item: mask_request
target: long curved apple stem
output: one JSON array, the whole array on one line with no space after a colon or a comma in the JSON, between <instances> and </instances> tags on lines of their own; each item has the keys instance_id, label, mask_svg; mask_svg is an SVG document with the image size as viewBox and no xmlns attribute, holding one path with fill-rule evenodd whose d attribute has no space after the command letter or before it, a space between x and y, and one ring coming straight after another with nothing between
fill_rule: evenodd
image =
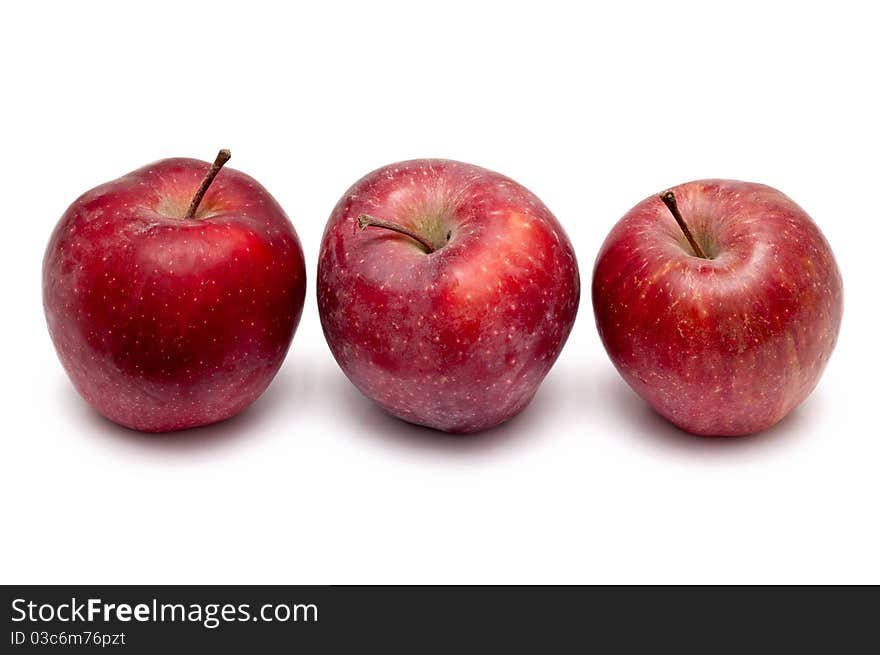
<instances>
[{"instance_id":1,"label":"long curved apple stem","mask_svg":"<svg viewBox=\"0 0 880 655\"><path fill-rule=\"evenodd\" d=\"M365 214L361 214L358 218L358 225L363 230L370 226L378 227L390 230L405 235L418 242L423 248L427 254L433 253L435 250L434 246L423 237L410 229L397 223L378 218Z\"/></svg>"},{"instance_id":2,"label":"long curved apple stem","mask_svg":"<svg viewBox=\"0 0 880 655\"><path fill-rule=\"evenodd\" d=\"M207 190L220 170L231 157L231 152L227 149L221 149L218 154L215 160L192 199L186 212L184 217L188 219L194 218L196 212Z\"/></svg>"},{"instance_id":3,"label":"long curved apple stem","mask_svg":"<svg viewBox=\"0 0 880 655\"><path fill-rule=\"evenodd\" d=\"M708 259L693 236L683 218L679 210L675 196L671 189L660 194L660 198L673 216L684 234L697 257Z\"/></svg>"}]
</instances>

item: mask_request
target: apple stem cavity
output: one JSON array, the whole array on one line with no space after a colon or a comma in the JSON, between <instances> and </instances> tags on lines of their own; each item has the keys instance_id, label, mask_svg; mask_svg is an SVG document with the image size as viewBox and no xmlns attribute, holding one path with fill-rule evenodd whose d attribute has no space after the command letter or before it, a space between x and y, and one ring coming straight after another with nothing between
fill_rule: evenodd
<instances>
[{"instance_id":1,"label":"apple stem cavity","mask_svg":"<svg viewBox=\"0 0 880 655\"><path fill-rule=\"evenodd\" d=\"M197 210L206 192L221 169L231 157L231 152L227 149L221 149L211 167L194 195L183 218L190 219L194 218Z\"/></svg>"},{"instance_id":2,"label":"apple stem cavity","mask_svg":"<svg viewBox=\"0 0 880 655\"><path fill-rule=\"evenodd\" d=\"M666 206L674 218L687 239L695 255L700 258L709 259L696 241L684 220L679 210L675 196L671 189L660 194L660 198Z\"/></svg>"},{"instance_id":3,"label":"apple stem cavity","mask_svg":"<svg viewBox=\"0 0 880 655\"><path fill-rule=\"evenodd\" d=\"M361 230L365 230L369 226L377 227L387 229L407 236L419 243L427 254L431 254L435 251L435 247L426 239L414 231L397 223L378 218L365 214L361 214L358 218L358 224ZM451 231L449 236L451 237Z\"/></svg>"}]
</instances>

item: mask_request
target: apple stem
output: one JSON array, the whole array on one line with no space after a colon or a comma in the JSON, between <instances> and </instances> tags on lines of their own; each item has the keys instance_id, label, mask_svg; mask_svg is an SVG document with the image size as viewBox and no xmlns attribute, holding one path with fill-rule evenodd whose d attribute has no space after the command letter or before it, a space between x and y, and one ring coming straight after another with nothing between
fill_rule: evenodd
<instances>
[{"instance_id":1,"label":"apple stem","mask_svg":"<svg viewBox=\"0 0 880 655\"><path fill-rule=\"evenodd\" d=\"M660 198L666 206L675 219L680 228L684 234L697 257L707 259L703 251L693 236L683 218L678 207L676 199L674 194L670 189L660 194Z\"/></svg>"},{"instance_id":2,"label":"apple stem","mask_svg":"<svg viewBox=\"0 0 880 655\"><path fill-rule=\"evenodd\" d=\"M394 231L409 237L419 243L423 248L427 254L433 253L435 250L434 246L423 237L410 229L397 223L381 219L365 214L361 214L358 218L358 226L363 230L370 226L378 227Z\"/></svg>"},{"instance_id":3,"label":"apple stem","mask_svg":"<svg viewBox=\"0 0 880 655\"><path fill-rule=\"evenodd\" d=\"M231 157L231 152L227 149L221 149L212 165L192 199L186 212L184 218L190 219L194 217L197 210L207 190L220 170Z\"/></svg>"}]
</instances>

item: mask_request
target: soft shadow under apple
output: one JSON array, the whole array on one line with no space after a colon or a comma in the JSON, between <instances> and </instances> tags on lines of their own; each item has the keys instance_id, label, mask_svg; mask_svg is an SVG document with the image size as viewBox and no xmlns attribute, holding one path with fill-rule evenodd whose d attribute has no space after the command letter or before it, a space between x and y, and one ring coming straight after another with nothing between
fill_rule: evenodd
<instances>
[{"instance_id":1,"label":"soft shadow under apple","mask_svg":"<svg viewBox=\"0 0 880 655\"><path fill-rule=\"evenodd\" d=\"M64 390L59 392L68 398L71 413L76 415L87 427L90 433L100 437L124 441L147 450L174 453L192 452L237 445L247 439L257 438L261 433L260 427L283 405L288 405L300 397L299 388L302 382L300 375L282 370L275 378L261 397L239 414L227 420L200 427L165 433L145 433L130 429L108 420L92 409L76 392L68 381L64 379Z\"/></svg>"},{"instance_id":2,"label":"soft shadow under apple","mask_svg":"<svg viewBox=\"0 0 880 655\"><path fill-rule=\"evenodd\" d=\"M822 404L821 394L814 392L803 404L774 426L759 433L737 437L702 437L683 431L658 414L644 401L618 376L608 372L596 385L596 392L604 403L626 418L626 423L632 427L625 435L653 445L697 456L718 456L783 446L796 437L810 421L810 417Z\"/></svg>"},{"instance_id":3,"label":"soft shadow under apple","mask_svg":"<svg viewBox=\"0 0 880 655\"><path fill-rule=\"evenodd\" d=\"M372 440L383 442L397 449L419 450L455 456L467 456L492 452L497 450L517 447L528 441L541 439L547 437L547 430L542 427L547 416L560 410L560 405L565 402L565 388L559 388L563 383L559 376L549 375L533 399L520 414L505 422L488 430L471 434L451 434L406 422L389 414L356 390L340 371L334 371L333 380L328 380L335 405L348 416L353 427L350 431L350 437L367 437Z\"/></svg>"}]
</instances>

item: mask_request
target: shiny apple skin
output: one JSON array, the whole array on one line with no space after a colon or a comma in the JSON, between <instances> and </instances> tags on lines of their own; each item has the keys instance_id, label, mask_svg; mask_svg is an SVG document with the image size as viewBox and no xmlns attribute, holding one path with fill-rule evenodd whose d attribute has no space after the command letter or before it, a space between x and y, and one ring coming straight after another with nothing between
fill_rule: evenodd
<instances>
[{"instance_id":1,"label":"shiny apple skin","mask_svg":"<svg viewBox=\"0 0 880 655\"><path fill-rule=\"evenodd\" d=\"M164 432L204 425L233 417L260 396L281 366L302 313L305 290L305 267L299 239L281 207L264 188L246 174L224 167L208 190L194 219L181 218L210 165L200 160L176 158L159 161L85 193L68 208L52 234L43 262L43 301L49 331L62 364L79 393L95 410L116 423L143 432Z\"/></svg>"},{"instance_id":2,"label":"shiny apple skin","mask_svg":"<svg viewBox=\"0 0 880 655\"><path fill-rule=\"evenodd\" d=\"M347 191L330 215L321 246L317 287L319 312L326 339L340 367L359 390L390 413L406 421L453 433L471 433L490 428L516 415L529 403L565 344L577 312L580 288L576 256L567 235L552 214L535 195L505 176L475 166L449 160L425 159L392 164L368 174ZM358 228L357 218L364 213L403 224L431 237L441 247L429 254L411 238L377 227Z\"/></svg>"},{"instance_id":3,"label":"shiny apple skin","mask_svg":"<svg viewBox=\"0 0 880 655\"><path fill-rule=\"evenodd\" d=\"M726 180L700 180L672 188L683 217L711 259L696 258L679 227L657 194L644 200L622 218L607 237L596 260L591 290L597 327L610 358L627 383L660 414L684 430L699 435L729 436L750 434L773 426L802 402L816 386L838 338L843 306L842 278L827 240L805 211L778 190L759 184Z\"/></svg>"}]
</instances>

